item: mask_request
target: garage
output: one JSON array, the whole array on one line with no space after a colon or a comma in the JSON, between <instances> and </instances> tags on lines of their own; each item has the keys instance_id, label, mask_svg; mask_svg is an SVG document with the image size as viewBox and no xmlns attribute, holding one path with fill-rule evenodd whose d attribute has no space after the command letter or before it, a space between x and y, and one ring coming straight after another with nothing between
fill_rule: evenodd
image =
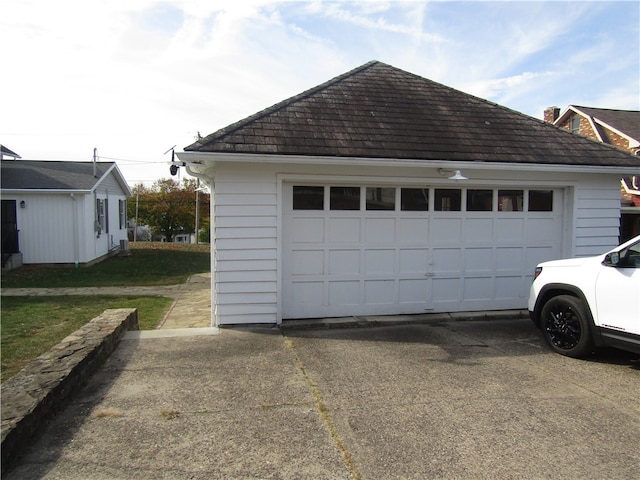
<instances>
[{"instance_id":1,"label":"garage","mask_svg":"<svg viewBox=\"0 0 640 480\"><path fill-rule=\"evenodd\" d=\"M177 154L176 168L184 168L211 189L212 325L280 325L283 320L351 316L524 309L536 263L562 257L595 255L616 245L620 234L620 178L637 173L639 158L536 119L374 60L200 139Z\"/></svg>"},{"instance_id":2,"label":"garage","mask_svg":"<svg viewBox=\"0 0 640 480\"><path fill-rule=\"evenodd\" d=\"M297 182L283 185L283 319L364 315L401 314L521 308L527 295L535 265L544 259L561 257L563 189L462 187L449 186L320 184Z\"/></svg>"}]
</instances>

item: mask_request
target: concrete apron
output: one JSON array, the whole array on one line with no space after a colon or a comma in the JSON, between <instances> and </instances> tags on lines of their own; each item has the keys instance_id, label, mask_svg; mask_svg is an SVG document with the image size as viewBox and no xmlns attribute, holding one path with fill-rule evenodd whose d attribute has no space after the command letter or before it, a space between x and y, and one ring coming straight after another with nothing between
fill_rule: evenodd
<instances>
[{"instance_id":1,"label":"concrete apron","mask_svg":"<svg viewBox=\"0 0 640 480\"><path fill-rule=\"evenodd\" d=\"M596 478L623 479L635 477L640 459L637 448L640 416L637 356L611 350L584 362L549 353L538 332L526 318L497 320L447 321L374 328L315 329L283 331L271 328L209 330L217 333L159 338L127 337L90 381L6 478L86 479L147 478L236 479L256 478L309 479L450 478Z\"/></svg>"}]
</instances>

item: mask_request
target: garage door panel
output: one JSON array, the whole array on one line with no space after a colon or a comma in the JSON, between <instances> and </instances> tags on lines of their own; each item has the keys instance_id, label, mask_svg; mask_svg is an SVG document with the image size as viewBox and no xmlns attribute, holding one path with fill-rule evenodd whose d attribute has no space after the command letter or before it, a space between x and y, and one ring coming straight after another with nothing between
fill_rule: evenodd
<instances>
[{"instance_id":1,"label":"garage door panel","mask_svg":"<svg viewBox=\"0 0 640 480\"><path fill-rule=\"evenodd\" d=\"M495 223L496 231L496 242L516 242L521 243L524 239L524 218L498 218ZM515 214L504 214L510 216Z\"/></svg>"},{"instance_id":2,"label":"garage door panel","mask_svg":"<svg viewBox=\"0 0 640 480\"><path fill-rule=\"evenodd\" d=\"M554 218L534 218L532 219L528 219L526 227L526 239L531 243L541 242L546 243L552 242L557 236L557 229L562 227L559 221Z\"/></svg>"},{"instance_id":3,"label":"garage door panel","mask_svg":"<svg viewBox=\"0 0 640 480\"><path fill-rule=\"evenodd\" d=\"M425 305L427 304L427 296L429 279L423 278L421 279L399 279L398 298L399 303L404 304L412 303L416 304Z\"/></svg>"},{"instance_id":4,"label":"garage door panel","mask_svg":"<svg viewBox=\"0 0 640 480\"><path fill-rule=\"evenodd\" d=\"M424 217L422 218L401 218L397 220L398 230L398 236L397 240L398 244L425 244L425 239L429 239L429 219Z\"/></svg>"},{"instance_id":5,"label":"garage door panel","mask_svg":"<svg viewBox=\"0 0 640 480\"><path fill-rule=\"evenodd\" d=\"M458 301L460 298L460 293L462 290L462 279L458 278L432 278L432 288L433 302L435 303L439 302L454 301L452 300Z\"/></svg>"},{"instance_id":6,"label":"garage door panel","mask_svg":"<svg viewBox=\"0 0 640 480\"><path fill-rule=\"evenodd\" d=\"M522 298L522 286L523 280L521 276L502 276L500 277L496 277L495 282L495 298L499 300ZM528 285L530 282L527 282Z\"/></svg>"},{"instance_id":7,"label":"garage door panel","mask_svg":"<svg viewBox=\"0 0 640 480\"><path fill-rule=\"evenodd\" d=\"M355 242L360 242L361 230L360 224L362 220L359 218L328 218L329 226L329 241L334 243Z\"/></svg>"},{"instance_id":8,"label":"garage door panel","mask_svg":"<svg viewBox=\"0 0 640 480\"><path fill-rule=\"evenodd\" d=\"M299 218L295 217L290 220L292 222L291 229L291 241L294 243L324 242L324 230L325 218Z\"/></svg>"},{"instance_id":9,"label":"garage door panel","mask_svg":"<svg viewBox=\"0 0 640 480\"><path fill-rule=\"evenodd\" d=\"M391 249L382 250L378 249L373 249L365 251L365 274L394 274L395 270L395 250Z\"/></svg>"},{"instance_id":10,"label":"garage door panel","mask_svg":"<svg viewBox=\"0 0 640 480\"><path fill-rule=\"evenodd\" d=\"M465 277L463 284L463 301L472 300L485 300L492 297L493 283L493 278L488 276L489 277Z\"/></svg>"},{"instance_id":11,"label":"garage door panel","mask_svg":"<svg viewBox=\"0 0 640 480\"><path fill-rule=\"evenodd\" d=\"M435 248L432 250L433 264L433 271L437 274L452 274L459 275L462 269L462 253L461 249L457 248L452 249L448 248Z\"/></svg>"},{"instance_id":12,"label":"garage door panel","mask_svg":"<svg viewBox=\"0 0 640 480\"><path fill-rule=\"evenodd\" d=\"M352 249L350 250L329 250L329 275L358 275L360 272L360 249Z\"/></svg>"},{"instance_id":13,"label":"garage door panel","mask_svg":"<svg viewBox=\"0 0 640 480\"><path fill-rule=\"evenodd\" d=\"M292 293L296 300L296 304L302 308L315 307L320 307L325 303L324 296L324 286L322 281L307 281L305 282L297 282L293 284Z\"/></svg>"},{"instance_id":14,"label":"garage door panel","mask_svg":"<svg viewBox=\"0 0 640 480\"><path fill-rule=\"evenodd\" d=\"M399 274L412 273L427 273L429 250L425 248L423 249L401 249L399 252Z\"/></svg>"},{"instance_id":15,"label":"garage door panel","mask_svg":"<svg viewBox=\"0 0 640 480\"><path fill-rule=\"evenodd\" d=\"M395 240L396 229L395 231L395 219L385 218L381 218L377 219L373 218L365 218L365 242L370 243L393 243Z\"/></svg>"},{"instance_id":16,"label":"garage door panel","mask_svg":"<svg viewBox=\"0 0 640 480\"><path fill-rule=\"evenodd\" d=\"M464 251L464 269L465 273L469 273L492 272L494 268L493 249L491 248L466 248Z\"/></svg>"},{"instance_id":17,"label":"garage door panel","mask_svg":"<svg viewBox=\"0 0 640 480\"><path fill-rule=\"evenodd\" d=\"M524 248L520 247L503 247L498 249L496 253L495 268L496 272L504 273L505 272L515 272L519 273L522 272L523 266L523 260Z\"/></svg>"},{"instance_id":18,"label":"garage door panel","mask_svg":"<svg viewBox=\"0 0 640 480\"><path fill-rule=\"evenodd\" d=\"M392 304L396 303L395 294L395 286L393 280L365 280L365 304Z\"/></svg>"},{"instance_id":19,"label":"garage door panel","mask_svg":"<svg viewBox=\"0 0 640 480\"><path fill-rule=\"evenodd\" d=\"M464 223L465 230L464 235L464 240L466 244L483 243L488 243L493 241L494 231L494 222L493 218L477 218L473 217L471 218L467 218Z\"/></svg>"},{"instance_id":20,"label":"garage door panel","mask_svg":"<svg viewBox=\"0 0 640 480\"><path fill-rule=\"evenodd\" d=\"M460 243L461 241L462 227L462 218L433 218L432 221L431 238L431 242L437 244L445 244Z\"/></svg>"},{"instance_id":21,"label":"garage door panel","mask_svg":"<svg viewBox=\"0 0 640 480\"><path fill-rule=\"evenodd\" d=\"M295 275L322 275L324 272L324 250L296 250L292 252L293 259L292 274Z\"/></svg>"},{"instance_id":22,"label":"garage door panel","mask_svg":"<svg viewBox=\"0 0 640 480\"><path fill-rule=\"evenodd\" d=\"M352 280L350 281L331 281L329 284L329 299L328 297L329 306L356 305L361 305L360 290L360 280Z\"/></svg>"}]
</instances>

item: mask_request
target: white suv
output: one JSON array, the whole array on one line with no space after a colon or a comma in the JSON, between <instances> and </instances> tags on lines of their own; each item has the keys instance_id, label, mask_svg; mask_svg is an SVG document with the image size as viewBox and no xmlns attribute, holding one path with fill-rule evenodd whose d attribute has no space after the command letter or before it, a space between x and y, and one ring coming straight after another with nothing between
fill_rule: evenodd
<instances>
[{"instance_id":1,"label":"white suv","mask_svg":"<svg viewBox=\"0 0 640 480\"><path fill-rule=\"evenodd\" d=\"M596 257L582 258L544 262L537 266L530 292L528 307L530 317L536 326L541 329L546 341L555 352L572 357L580 357L591 353L596 347L609 346L640 353L640 235L605 254Z\"/></svg>"}]
</instances>

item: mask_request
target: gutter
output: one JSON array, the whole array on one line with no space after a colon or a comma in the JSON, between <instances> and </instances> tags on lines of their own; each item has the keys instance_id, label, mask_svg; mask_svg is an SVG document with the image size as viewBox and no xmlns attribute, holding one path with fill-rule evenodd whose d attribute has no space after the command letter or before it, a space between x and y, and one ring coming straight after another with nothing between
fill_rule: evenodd
<instances>
[{"instance_id":1,"label":"gutter","mask_svg":"<svg viewBox=\"0 0 640 480\"><path fill-rule=\"evenodd\" d=\"M175 152L179 159L187 164L189 173L193 167L204 166L215 166L215 163L244 163L312 165L359 166L404 167L456 170L471 169L492 171L516 169L520 171L567 173L607 173L621 175L637 173L638 166L567 165L502 162L456 161L434 160L352 157L318 156L288 155L260 154L204 152Z\"/></svg>"}]
</instances>

